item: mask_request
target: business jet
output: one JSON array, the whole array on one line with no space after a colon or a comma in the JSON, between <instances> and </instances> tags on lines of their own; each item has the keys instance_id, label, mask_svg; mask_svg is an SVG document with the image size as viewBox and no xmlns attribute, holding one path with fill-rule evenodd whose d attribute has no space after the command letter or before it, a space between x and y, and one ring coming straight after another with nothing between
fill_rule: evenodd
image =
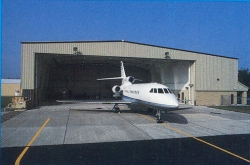
<instances>
[{"instance_id":1,"label":"business jet","mask_svg":"<svg viewBox=\"0 0 250 165\"><path fill-rule=\"evenodd\" d=\"M124 67L122 60L121 63L121 77L106 78L96 79L99 80L108 80L121 79L123 83L119 86L120 85L115 85L112 89L115 98L121 97L123 101L128 102L132 105L137 105L146 107L157 110L157 122L159 123L163 122L163 121L161 117L161 110L172 109L178 108L179 106L178 101L172 91L166 86L162 84L156 83L148 83L132 84L134 83L136 79L134 77L130 76L126 76L125 70ZM115 108L119 110L116 103Z\"/></svg>"},{"instance_id":2,"label":"business jet","mask_svg":"<svg viewBox=\"0 0 250 165\"><path fill-rule=\"evenodd\" d=\"M157 123L162 123L164 122L162 118L161 117L161 111L169 110L178 108L179 104L177 99L171 90L166 86L162 84L156 83L147 83L133 84L136 80L134 77L130 76L126 76L125 70L124 67L122 60L121 63L121 77L103 78L97 79L98 81L103 80L115 80L119 79L123 81L122 82L121 85L117 85L113 86L112 90L114 94L113 97L117 98L121 98L123 100L118 101L104 102L102 103L107 103L114 104L113 108L114 112L120 112L119 106L117 105L122 104L128 104L132 106L140 106L147 107L150 109L157 110ZM66 102L64 101L56 101L59 102ZM87 103L94 103L92 102L84 102ZM99 102L97 103L101 103L103 102Z\"/></svg>"}]
</instances>

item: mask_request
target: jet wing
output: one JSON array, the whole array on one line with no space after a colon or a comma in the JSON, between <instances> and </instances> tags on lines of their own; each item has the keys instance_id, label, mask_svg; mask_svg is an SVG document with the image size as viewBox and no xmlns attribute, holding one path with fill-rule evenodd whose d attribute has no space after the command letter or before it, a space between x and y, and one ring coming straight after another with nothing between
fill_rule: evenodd
<instances>
[{"instance_id":1,"label":"jet wing","mask_svg":"<svg viewBox=\"0 0 250 165\"><path fill-rule=\"evenodd\" d=\"M79 103L90 104L131 104L131 102L129 102L121 100L56 100L56 102L61 103L77 103L81 104Z\"/></svg>"}]
</instances>

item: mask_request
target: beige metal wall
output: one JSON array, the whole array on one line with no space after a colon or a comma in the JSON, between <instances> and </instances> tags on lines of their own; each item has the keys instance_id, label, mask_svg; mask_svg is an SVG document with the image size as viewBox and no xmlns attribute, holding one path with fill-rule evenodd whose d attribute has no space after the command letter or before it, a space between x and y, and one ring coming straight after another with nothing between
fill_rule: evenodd
<instances>
[{"instance_id":1,"label":"beige metal wall","mask_svg":"<svg viewBox=\"0 0 250 165\"><path fill-rule=\"evenodd\" d=\"M146 58L150 58L165 59L165 52L169 52L170 59L186 60L190 60L195 61L195 82L194 86L195 90L205 90L210 91L212 90L229 91L237 87L238 64L238 60L233 58L229 58L198 53L160 47L121 41L113 42L70 42L66 43L62 42L54 43L34 43L26 42L22 43L22 82L21 87L24 89L34 89L34 78L35 58L34 54L36 53L65 54L74 54L73 47L77 47L79 54L86 55L111 56L129 57Z\"/></svg>"}]
</instances>

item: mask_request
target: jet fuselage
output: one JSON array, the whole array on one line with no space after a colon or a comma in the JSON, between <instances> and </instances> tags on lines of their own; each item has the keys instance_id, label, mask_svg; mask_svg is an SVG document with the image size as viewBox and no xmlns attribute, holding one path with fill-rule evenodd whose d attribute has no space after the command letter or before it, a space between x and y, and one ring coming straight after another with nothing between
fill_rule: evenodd
<instances>
[{"instance_id":1,"label":"jet fuselage","mask_svg":"<svg viewBox=\"0 0 250 165\"><path fill-rule=\"evenodd\" d=\"M122 99L125 101L129 101L133 104L137 104L151 108L156 109L167 109L178 108L179 104L178 105L178 101L175 96L170 89L166 86L161 84L155 83L143 83L141 84L131 84L124 87L122 87Z\"/></svg>"}]
</instances>

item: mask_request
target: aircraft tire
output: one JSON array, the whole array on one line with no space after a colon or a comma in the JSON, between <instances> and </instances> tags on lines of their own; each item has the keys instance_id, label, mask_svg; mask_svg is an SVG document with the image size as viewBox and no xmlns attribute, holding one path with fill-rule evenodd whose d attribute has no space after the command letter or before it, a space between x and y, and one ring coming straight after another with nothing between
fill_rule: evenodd
<instances>
[{"instance_id":1,"label":"aircraft tire","mask_svg":"<svg viewBox=\"0 0 250 165\"><path fill-rule=\"evenodd\" d=\"M118 113L120 112L120 108L119 107L115 107L115 111L113 112Z\"/></svg>"},{"instance_id":2,"label":"aircraft tire","mask_svg":"<svg viewBox=\"0 0 250 165\"><path fill-rule=\"evenodd\" d=\"M163 123L165 122L161 119L157 119L157 123Z\"/></svg>"}]
</instances>

